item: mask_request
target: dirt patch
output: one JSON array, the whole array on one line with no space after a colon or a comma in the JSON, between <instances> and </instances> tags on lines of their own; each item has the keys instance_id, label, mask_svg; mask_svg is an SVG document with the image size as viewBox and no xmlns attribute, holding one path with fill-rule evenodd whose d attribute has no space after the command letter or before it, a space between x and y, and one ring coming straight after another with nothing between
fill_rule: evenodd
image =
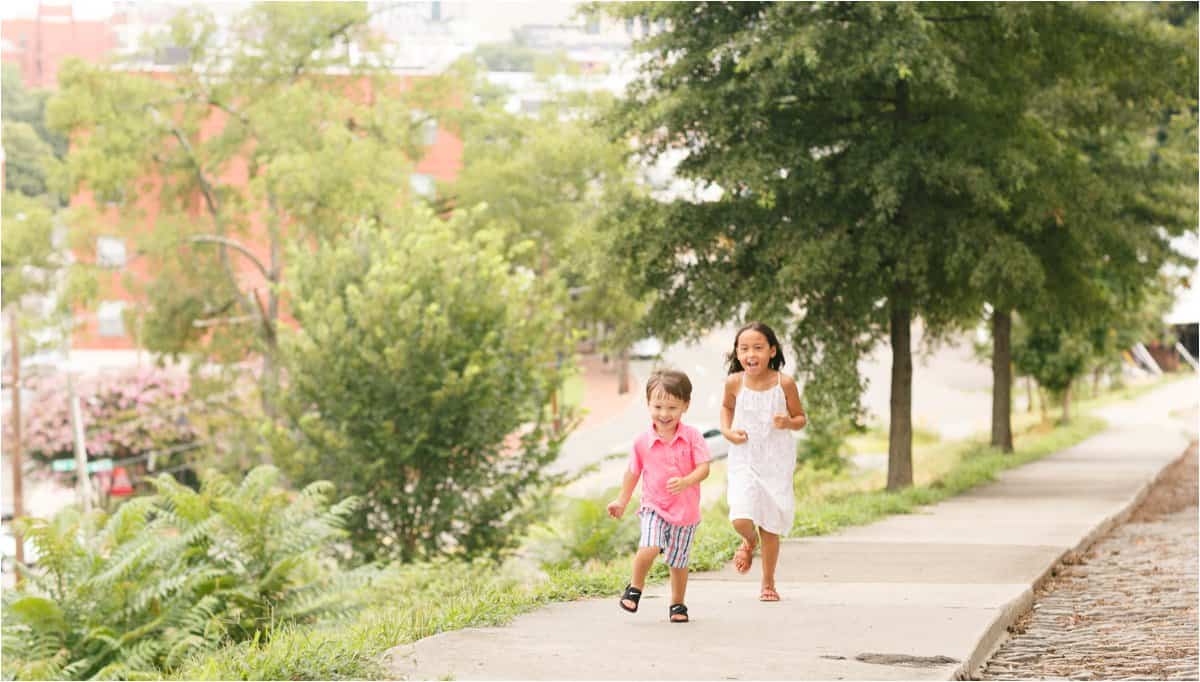
<instances>
[{"instance_id":1,"label":"dirt patch","mask_svg":"<svg viewBox=\"0 0 1200 682\"><path fill-rule=\"evenodd\" d=\"M1130 521L1143 522L1156 520L1164 515L1180 511L1189 507L1195 507L1200 501L1200 472L1198 468L1197 443L1193 442L1184 456L1165 471L1158 485L1155 485L1142 503L1132 515Z\"/></svg>"},{"instance_id":2,"label":"dirt patch","mask_svg":"<svg viewBox=\"0 0 1200 682\"><path fill-rule=\"evenodd\" d=\"M918 656L903 654L862 653L855 656L855 660L866 663L885 665L896 665L918 667L933 667L958 663L957 659L942 655L932 656Z\"/></svg>"}]
</instances>

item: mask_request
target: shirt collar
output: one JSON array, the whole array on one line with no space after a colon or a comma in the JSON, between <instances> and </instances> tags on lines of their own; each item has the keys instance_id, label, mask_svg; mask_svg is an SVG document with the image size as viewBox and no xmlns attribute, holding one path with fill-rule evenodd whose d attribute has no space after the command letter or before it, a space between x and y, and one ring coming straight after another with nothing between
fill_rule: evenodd
<instances>
[{"instance_id":1,"label":"shirt collar","mask_svg":"<svg viewBox=\"0 0 1200 682\"><path fill-rule=\"evenodd\" d=\"M651 422L648 432L651 438L651 443L652 445L655 441L662 442L666 445L672 445L675 441L683 438L684 423L681 421L677 426L675 434L669 443L664 440L658 433L655 428L653 422Z\"/></svg>"}]
</instances>

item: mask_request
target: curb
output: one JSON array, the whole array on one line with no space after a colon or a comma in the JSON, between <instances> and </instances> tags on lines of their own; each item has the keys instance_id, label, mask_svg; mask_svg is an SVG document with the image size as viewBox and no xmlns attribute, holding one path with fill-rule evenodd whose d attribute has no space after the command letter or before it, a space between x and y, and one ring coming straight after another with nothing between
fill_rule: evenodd
<instances>
[{"instance_id":1,"label":"curb","mask_svg":"<svg viewBox=\"0 0 1200 682\"><path fill-rule=\"evenodd\" d=\"M1004 605L968 658L954 669L951 680L977 680L987 662L1008 638L1008 627L1032 607L1035 593L1069 556L1082 554L1111 530L1125 522L1147 497L1151 489L1160 482L1168 470L1187 456L1193 444L1189 443L1179 455L1168 462L1127 501L1121 508L1102 521L1074 546L1062 552L1021 595Z\"/></svg>"}]
</instances>

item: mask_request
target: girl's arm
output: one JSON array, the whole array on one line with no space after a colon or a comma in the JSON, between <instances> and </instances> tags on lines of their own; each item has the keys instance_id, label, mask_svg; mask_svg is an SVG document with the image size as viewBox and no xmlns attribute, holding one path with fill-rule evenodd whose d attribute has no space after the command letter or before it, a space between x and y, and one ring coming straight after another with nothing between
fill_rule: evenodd
<instances>
[{"instance_id":1,"label":"girl's arm","mask_svg":"<svg viewBox=\"0 0 1200 682\"><path fill-rule=\"evenodd\" d=\"M732 431L732 424L737 393L740 382L740 377L737 373L729 376L726 381L720 415L722 435L733 444L741 444L747 440L747 435L744 430Z\"/></svg>"},{"instance_id":2,"label":"girl's arm","mask_svg":"<svg viewBox=\"0 0 1200 682\"><path fill-rule=\"evenodd\" d=\"M775 415L775 428L794 430L802 430L807 423L807 417L801 403L797 384L792 377L783 375L781 383L785 396L789 415Z\"/></svg>"}]
</instances>

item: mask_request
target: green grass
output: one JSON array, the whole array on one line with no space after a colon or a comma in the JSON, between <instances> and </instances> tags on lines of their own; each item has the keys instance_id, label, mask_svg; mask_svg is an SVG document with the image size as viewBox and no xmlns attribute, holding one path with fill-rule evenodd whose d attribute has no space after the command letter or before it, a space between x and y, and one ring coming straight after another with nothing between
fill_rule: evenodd
<instances>
[{"instance_id":1,"label":"green grass","mask_svg":"<svg viewBox=\"0 0 1200 682\"><path fill-rule=\"evenodd\" d=\"M388 675L379 658L389 648L439 633L470 627L500 625L549 603L618 594L628 579L630 556L594 557L575 567L542 568L529 556L510 559L503 565L444 561L395 567L378 586L378 603L345 622L277 629L265 643L247 643L195 658L175 674L174 679L382 679ZM797 506L793 536L823 535L851 526L867 524L893 514L910 513L920 506L935 503L995 479L996 474L1074 445L1105 429L1103 420L1080 415L1069 425L1041 424L1039 414L1014 414L1017 453L1002 454L979 440L941 442L929 434L914 439L915 486L896 492L883 491L884 472L832 472L800 467L796 476ZM739 539L728 523L725 502L720 500L706 507L693 549L692 566L695 571L716 570L730 560ZM1165 382L1127 388L1117 395L1079 403L1077 413L1081 415L1098 405L1139 395ZM716 466L706 486L720 485L724 477L724 466ZM668 571L659 561L650 575L653 582L664 580ZM630 514L621 523L637 523ZM608 499L583 502L603 505Z\"/></svg>"}]
</instances>

